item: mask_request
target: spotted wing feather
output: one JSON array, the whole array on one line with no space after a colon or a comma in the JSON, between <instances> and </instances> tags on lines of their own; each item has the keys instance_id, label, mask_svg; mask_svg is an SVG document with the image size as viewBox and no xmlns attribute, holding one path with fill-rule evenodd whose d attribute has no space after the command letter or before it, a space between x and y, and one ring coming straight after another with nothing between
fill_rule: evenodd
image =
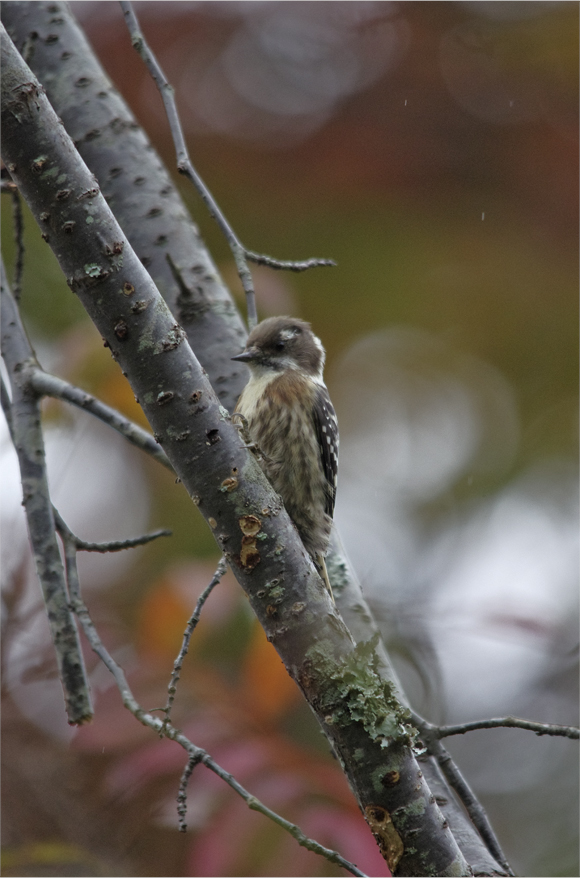
<instances>
[{"instance_id":1,"label":"spotted wing feather","mask_svg":"<svg viewBox=\"0 0 580 878\"><path fill-rule=\"evenodd\" d=\"M313 410L313 418L321 454L321 458L324 474L328 484L327 498L325 511L331 517L333 516L337 487L339 442L338 423L335 411L325 386L318 386L314 401Z\"/></svg>"}]
</instances>

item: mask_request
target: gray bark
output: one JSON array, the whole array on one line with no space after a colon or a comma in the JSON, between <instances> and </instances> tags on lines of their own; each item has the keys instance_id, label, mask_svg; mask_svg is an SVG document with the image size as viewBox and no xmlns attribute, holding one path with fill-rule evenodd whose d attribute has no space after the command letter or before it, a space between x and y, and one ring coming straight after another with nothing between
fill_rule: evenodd
<instances>
[{"instance_id":1,"label":"gray bark","mask_svg":"<svg viewBox=\"0 0 580 878\"><path fill-rule=\"evenodd\" d=\"M2 353L9 377L12 394L7 417L20 468L24 507L38 576L41 584L51 635L55 649L59 675L63 688L68 722L72 725L81 725L92 718L93 712L85 668L74 616L70 608L63 567L57 542L47 477L45 451L41 424L40 399L32 389L29 378L36 365L36 360L23 328L16 303L9 289L3 263L1 267L1 325Z\"/></svg>"},{"instance_id":2,"label":"gray bark","mask_svg":"<svg viewBox=\"0 0 580 878\"><path fill-rule=\"evenodd\" d=\"M391 684L380 677L372 643L357 645L333 607L289 518L255 461L241 443L185 336L116 221L91 174L79 156L39 84L2 31L2 111L4 160L55 253L71 289L78 295L129 380L158 439L180 479L206 519L267 634L312 707L343 766L361 808L392 870L401 875L465 875L471 873L422 775L412 751L412 732Z\"/></svg>"},{"instance_id":3,"label":"gray bark","mask_svg":"<svg viewBox=\"0 0 580 878\"><path fill-rule=\"evenodd\" d=\"M185 331L223 406L232 412L247 378L247 369L230 358L244 347L246 332L243 322L171 178L145 133L105 73L66 4L51 2L4 2L2 6L2 21L16 46L40 78L52 103L85 162L97 178L99 186L112 211L172 312ZM127 52L133 51L127 38ZM169 259L178 271L172 271Z\"/></svg>"}]
</instances>

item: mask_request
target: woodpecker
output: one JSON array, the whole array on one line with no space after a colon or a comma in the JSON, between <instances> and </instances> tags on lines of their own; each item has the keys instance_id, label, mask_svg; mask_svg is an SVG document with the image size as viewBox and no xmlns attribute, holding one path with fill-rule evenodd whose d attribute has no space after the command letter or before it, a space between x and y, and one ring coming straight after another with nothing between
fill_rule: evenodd
<instances>
[{"instance_id":1,"label":"woodpecker","mask_svg":"<svg viewBox=\"0 0 580 878\"><path fill-rule=\"evenodd\" d=\"M329 546L337 485L339 439L337 418L323 378L325 350L306 322L292 317L271 317L258 324L250 334L244 351L231 359L246 363L250 370L250 379L239 398L235 411L247 425L249 437L261 453L258 457L262 468L275 490L279 493L307 551L311 556L334 602L324 559Z\"/></svg>"}]
</instances>

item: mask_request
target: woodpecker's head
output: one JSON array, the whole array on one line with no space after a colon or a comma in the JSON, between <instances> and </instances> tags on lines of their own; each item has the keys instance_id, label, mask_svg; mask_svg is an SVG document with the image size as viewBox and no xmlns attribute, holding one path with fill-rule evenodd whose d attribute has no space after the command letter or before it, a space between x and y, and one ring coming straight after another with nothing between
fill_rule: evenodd
<instances>
[{"instance_id":1,"label":"woodpecker's head","mask_svg":"<svg viewBox=\"0 0 580 878\"><path fill-rule=\"evenodd\" d=\"M313 334L308 323L296 318L288 317L272 317L263 321L254 328L248 338L245 350L231 359L247 363L253 373L262 374L266 371L282 372L289 369L301 371L311 377L321 380L325 357L325 351L319 339Z\"/></svg>"}]
</instances>

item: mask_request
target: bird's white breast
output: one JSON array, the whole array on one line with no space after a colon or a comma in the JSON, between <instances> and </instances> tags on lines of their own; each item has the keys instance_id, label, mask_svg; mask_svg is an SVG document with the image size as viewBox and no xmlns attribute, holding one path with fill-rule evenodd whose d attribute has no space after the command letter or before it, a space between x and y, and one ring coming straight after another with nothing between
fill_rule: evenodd
<instances>
[{"instance_id":1,"label":"bird's white breast","mask_svg":"<svg viewBox=\"0 0 580 878\"><path fill-rule=\"evenodd\" d=\"M280 372L270 369L262 369L258 370L252 370L251 376L239 399L236 410L240 412L251 422L255 414L259 404L268 385L273 381L280 377Z\"/></svg>"}]
</instances>

